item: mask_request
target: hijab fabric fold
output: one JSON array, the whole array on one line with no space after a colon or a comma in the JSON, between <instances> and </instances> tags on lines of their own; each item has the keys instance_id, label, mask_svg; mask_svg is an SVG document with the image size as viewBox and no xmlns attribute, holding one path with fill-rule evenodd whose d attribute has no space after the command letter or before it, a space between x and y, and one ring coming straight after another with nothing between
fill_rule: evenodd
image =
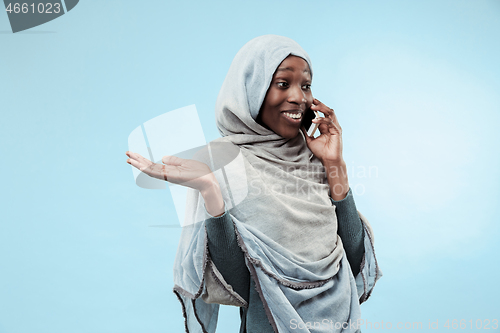
<instances>
[{"instance_id":1,"label":"hijab fabric fold","mask_svg":"<svg viewBox=\"0 0 500 333\"><path fill-rule=\"evenodd\" d=\"M318 158L312 156L301 131L294 139L286 139L257 123L256 119L275 71L281 62L290 55L301 57L308 63L312 74L312 67L308 54L294 41L283 36L267 35L250 40L235 56L221 89L216 104L216 123L222 138L210 142L207 160L219 182L226 209L234 224L239 245L244 253L246 264L255 283L270 322L275 332L360 332L356 324L361 317L359 305L367 299L380 275L373 248L373 232L366 218L359 212L365 231L365 253L359 274L354 277L346 258L341 239L337 234L336 210L329 197L329 187L324 169ZM216 328L219 303L244 307L249 306L225 281L210 258L205 227L206 213L200 191L188 189L185 220L174 265L174 291L182 305L186 332L214 333ZM224 154L221 144L234 146L239 152L234 160L220 168L215 168L218 162L216 157Z\"/></svg>"}]
</instances>

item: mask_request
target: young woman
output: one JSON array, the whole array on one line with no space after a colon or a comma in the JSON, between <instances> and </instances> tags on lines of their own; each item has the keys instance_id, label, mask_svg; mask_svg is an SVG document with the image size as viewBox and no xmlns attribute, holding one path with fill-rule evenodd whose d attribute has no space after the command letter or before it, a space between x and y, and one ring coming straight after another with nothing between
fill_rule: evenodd
<instances>
[{"instance_id":1,"label":"young woman","mask_svg":"<svg viewBox=\"0 0 500 333\"><path fill-rule=\"evenodd\" d=\"M341 128L333 110L314 98L311 91L312 69L309 56L297 43L286 37L267 35L250 40L235 56L219 94L216 105L216 122L222 137L209 145L212 149L205 160L183 159L165 155L162 164L156 164L135 153L127 152L129 163L151 176L189 187L185 221L174 266L174 291L182 304L186 332L215 332L219 304L239 305L242 323L239 332L360 332L360 304L369 297L376 282L381 275L373 249L373 233L367 219L356 210L342 154ZM312 124L319 124L320 135L315 138L308 136L304 126L306 117L311 111L324 116L313 119ZM213 168L214 160L229 152L228 146L238 150L237 159L227 159L220 168Z\"/></svg>"}]
</instances>

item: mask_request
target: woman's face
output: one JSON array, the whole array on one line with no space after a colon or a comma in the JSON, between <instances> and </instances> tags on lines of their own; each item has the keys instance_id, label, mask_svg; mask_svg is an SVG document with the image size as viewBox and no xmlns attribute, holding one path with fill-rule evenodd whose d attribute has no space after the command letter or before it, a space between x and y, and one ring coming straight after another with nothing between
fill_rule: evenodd
<instances>
[{"instance_id":1,"label":"woman's face","mask_svg":"<svg viewBox=\"0 0 500 333\"><path fill-rule=\"evenodd\" d=\"M290 139L298 135L305 111L312 105L313 99L311 88L311 76L308 64L304 59L296 56L288 56L278 67L275 72L257 118L258 123L271 130L282 137Z\"/></svg>"}]
</instances>

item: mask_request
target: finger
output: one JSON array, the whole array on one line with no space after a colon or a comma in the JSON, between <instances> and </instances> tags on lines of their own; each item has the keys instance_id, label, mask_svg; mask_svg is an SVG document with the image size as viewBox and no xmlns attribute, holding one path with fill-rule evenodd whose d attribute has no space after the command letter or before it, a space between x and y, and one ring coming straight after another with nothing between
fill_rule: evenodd
<instances>
[{"instance_id":1,"label":"finger","mask_svg":"<svg viewBox=\"0 0 500 333\"><path fill-rule=\"evenodd\" d=\"M141 156L140 154L139 156L139 160L138 158L139 162L143 163L141 164L150 165L155 163L150 160L146 158Z\"/></svg>"},{"instance_id":2,"label":"finger","mask_svg":"<svg viewBox=\"0 0 500 333\"><path fill-rule=\"evenodd\" d=\"M158 165L154 163L150 163L152 164L141 164L141 168L140 166L139 170L149 174L152 171L157 171L157 169L155 167Z\"/></svg>"},{"instance_id":3,"label":"finger","mask_svg":"<svg viewBox=\"0 0 500 333\"><path fill-rule=\"evenodd\" d=\"M318 127L320 131L321 134L326 133L328 132L332 134L341 133L341 131L340 127L335 124L331 118L320 118L318 119L314 119L313 122L319 125Z\"/></svg>"},{"instance_id":4,"label":"finger","mask_svg":"<svg viewBox=\"0 0 500 333\"><path fill-rule=\"evenodd\" d=\"M138 159L143 156L140 155L140 154L128 151L128 152L125 154L131 158Z\"/></svg>"},{"instance_id":5,"label":"finger","mask_svg":"<svg viewBox=\"0 0 500 333\"><path fill-rule=\"evenodd\" d=\"M335 126L335 125L332 119L324 117L325 118L319 118L313 119L312 123L319 124L321 127L321 124L324 124L330 127L331 126Z\"/></svg>"},{"instance_id":6,"label":"finger","mask_svg":"<svg viewBox=\"0 0 500 333\"><path fill-rule=\"evenodd\" d=\"M153 163L153 162L145 158L141 155L137 153L129 152L129 155L128 155L130 158L135 160L142 164L149 165Z\"/></svg>"},{"instance_id":7,"label":"finger","mask_svg":"<svg viewBox=\"0 0 500 333\"><path fill-rule=\"evenodd\" d=\"M323 113L325 117L332 117L333 115L333 110L317 99L315 97L314 102L314 103L311 107L312 110L315 110Z\"/></svg>"},{"instance_id":8,"label":"finger","mask_svg":"<svg viewBox=\"0 0 500 333\"><path fill-rule=\"evenodd\" d=\"M324 113L323 114L325 118L329 118L333 119L334 115L333 109L329 109L331 108L317 106L314 110L318 111L322 113Z\"/></svg>"},{"instance_id":9,"label":"finger","mask_svg":"<svg viewBox=\"0 0 500 333\"><path fill-rule=\"evenodd\" d=\"M127 162L128 163L136 168L140 170L140 169L145 166L136 160L132 159L128 159Z\"/></svg>"},{"instance_id":10,"label":"finger","mask_svg":"<svg viewBox=\"0 0 500 333\"><path fill-rule=\"evenodd\" d=\"M325 118L331 118L338 128L341 130L341 126L340 125L337 117L334 110L328 107L316 99L314 100L319 103L317 107L320 107L320 109L316 109L321 112L325 115Z\"/></svg>"},{"instance_id":11,"label":"finger","mask_svg":"<svg viewBox=\"0 0 500 333\"><path fill-rule=\"evenodd\" d=\"M338 119L336 115L334 110L332 108L332 118L334 123L340 128L340 123L339 125Z\"/></svg>"}]
</instances>

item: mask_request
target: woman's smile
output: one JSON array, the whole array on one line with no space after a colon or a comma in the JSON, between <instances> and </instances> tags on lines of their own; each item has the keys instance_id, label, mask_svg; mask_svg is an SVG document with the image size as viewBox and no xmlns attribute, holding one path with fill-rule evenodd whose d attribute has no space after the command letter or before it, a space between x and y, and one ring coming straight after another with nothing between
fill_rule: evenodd
<instances>
[{"instance_id":1,"label":"woman's smile","mask_svg":"<svg viewBox=\"0 0 500 333\"><path fill-rule=\"evenodd\" d=\"M290 123L296 125L301 123L302 119L303 111L294 111L296 112L290 111L283 111L282 114Z\"/></svg>"}]
</instances>

